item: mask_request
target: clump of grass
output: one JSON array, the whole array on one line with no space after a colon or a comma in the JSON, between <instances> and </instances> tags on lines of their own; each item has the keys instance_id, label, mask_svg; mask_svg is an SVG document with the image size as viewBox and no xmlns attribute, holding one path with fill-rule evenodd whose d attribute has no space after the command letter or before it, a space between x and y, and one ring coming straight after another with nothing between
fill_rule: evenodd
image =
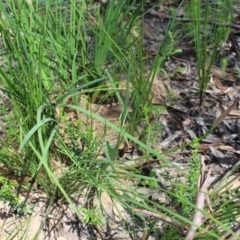
<instances>
[{"instance_id":1,"label":"clump of grass","mask_svg":"<svg viewBox=\"0 0 240 240\"><path fill-rule=\"evenodd\" d=\"M86 207L93 197L92 192L101 201L101 195L104 193L142 221L149 223L149 231L153 231L154 227L146 216L135 211L137 207L153 213L169 225L175 226L175 232L177 236L177 227L183 226L187 223L191 224L190 220L168 207L151 200L136 191L138 183L143 183L158 191L162 191L189 205L191 209L195 208L192 199L185 198L160 187L156 179L156 174L153 170L149 177L141 175L138 168L124 168L122 163L126 160L117 161L119 157L117 151L118 145L114 146L109 142L103 142L99 136L94 132L93 119L114 130L119 136L118 144L124 141L131 141L137 144L145 154L142 158L148 159L150 155L175 169L175 165L168 161L155 149L149 146L149 142L154 141L153 130L150 119L153 113L160 110L151 106L151 89L154 78L162 69L164 63L175 51L177 22L173 19L169 24L165 37L147 74L145 65L150 61L144 54L143 47L143 33L139 28L141 13L141 4L133 11L131 1L110 1L102 14L101 9L92 5L86 1L71 1L69 6L60 1L48 1L44 4L29 5L24 1L7 1L11 14L7 12L4 4L0 6L5 15L6 22L1 21L0 26L4 35L4 68L0 70L0 84L11 100L13 109L12 113L16 121L11 126L11 130L15 132L17 136L8 145L20 145L19 150L15 152L19 169L24 168L31 179L36 179L39 188L47 194L50 205L59 200L63 199L67 201L81 221L93 224L99 224L102 220L97 209L88 207L77 208L72 200L73 196L89 193L90 199L86 199ZM90 100L98 97L107 98L109 90L117 100L123 109L119 117L122 124L118 126L108 121L82 104L84 99ZM119 88L121 79L114 77L125 75L126 86L125 97L121 98L121 92ZM141 121L145 121L147 126L143 138L139 138L138 126ZM0 160L2 165L8 166L3 156L12 156L6 151L6 147L0 150ZM55 162L60 163L61 167L59 172L55 169ZM87 124L78 116L83 116L88 119ZM99 153L103 149L104 155L99 160ZM81 216L80 211L85 212L85 218ZM132 182L133 186L129 186L127 181ZM15 165L14 158L10 164ZM133 109L129 115L129 107ZM130 93L129 86L133 89Z\"/></svg>"},{"instance_id":2,"label":"clump of grass","mask_svg":"<svg viewBox=\"0 0 240 240\"><path fill-rule=\"evenodd\" d=\"M214 2L206 1L203 3L199 0L192 0L189 5L188 12L189 16L192 17L193 21L190 25L192 30L191 34L193 35L196 52L198 77L200 96L200 104L202 103L204 94L211 77L211 70L213 65L217 62L221 49L222 45L226 40L229 35L230 31L230 25L233 19L232 17L233 9L232 5L232 1L226 0L219 0Z\"/></svg>"},{"instance_id":3,"label":"clump of grass","mask_svg":"<svg viewBox=\"0 0 240 240\"><path fill-rule=\"evenodd\" d=\"M117 4L109 3L102 18L100 18L100 10L96 8L93 16L86 10L86 2L72 2L70 10L70 22L66 22L66 16L54 8L60 8L61 2L52 5L49 1L44 5L30 5L24 2L24 8L20 8L12 2L8 2L11 14L8 13L3 5L1 7L6 16L6 24L2 23L1 27L5 33L5 41L4 45L8 54L4 56L6 70L1 70L1 84L8 95L13 105L13 114L15 118L20 120L13 127L20 137L14 140L20 144L21 154L27 159L24 167L31 170L28 174L37 180L40 187L52 199L65 197L81 219L78 210L73 206L70 196L84 189L96 188L98 193L105 192L125 206L126 199L122 198L116 190L113 183L130 176L117 173L113 154L109 154L107 161L100 162L95 158L99 149L89 148L94 145L94 137L89 135L87 140L86 151L81 152L76 142L78 140L75 134L79 130L79 136L84 140L84 129L78 128L77 124L66 128L70 143L67 147L58 132L59 124L62 120L63 116L67 114L66 107L71 113L80 112L90 118L94 118L112 128L121 135L134 141L141 145L143 149L157 155L158 153L131 135L135 130L137 125L144 117L141 112L141 108L145 109L144 114L148 114L146 110L150 102L151 98L149 94L153 77L158 72L168 55L172 55L173 43L170 44L163 58L155 58L155 64L146 82L145 78L141 40L143 34L134 35L131 31L137 22L140 11L140 7L134 12L130 12L131 8L130 2L124 5L120 0ZM130 134L88 110L78 106L83 94L89 92L106 88L106 85L102 85L108 78L114 87L114 91L121 102L123 109L122 115L125 120L130 100L126 98L121 101L116 82L111 76L118 72L127 74L127 83L134 86L135 90L133 100L134 112L131 117ZM54 166L53 159L58 159L59 152L64 159L68 159L66 168L58 178L54 174ZM94 48L88 48L87 36L94 37L95 43ZM138 84L143 84L146 92L142 91ZM133 206L138 204L135 200L131 200ZM107 169L112 165L112 173ZM60 110L64 115L55 113ZM111 150L107 147L105 153ZM70 98L71 104L66 103ZM13 66L10 61L16 62ZM119 185L119 189L125 190Z\"/></svg>"}]
</instances>

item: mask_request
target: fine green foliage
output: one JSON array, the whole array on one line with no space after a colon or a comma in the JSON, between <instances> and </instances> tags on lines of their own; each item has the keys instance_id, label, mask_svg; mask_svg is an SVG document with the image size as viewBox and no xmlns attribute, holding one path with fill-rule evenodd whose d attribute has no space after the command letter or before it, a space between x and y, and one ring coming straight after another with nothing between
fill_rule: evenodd
<instances>
[{"instance_id":1,"label":"fine green foliage","mask_svg":"<svg viewBox=\"0 0 240 240\"><path fill-rule=\"evenodd\" d=\"M5 203L6 203L10 206L12 211L20 215L31 214L34 207L34 205L30 206L27 206L27 202L24 201L18 196L17 191L18 186L17 182L1 176L0 179L0 200Z\"/></svg>"},{"instance_id":2,"label":"fine green foliage","mask_svg":"<svg viewBox=\"0 0 240 240\"><path fill-rule=\"evenodd\" d=\"M200 173L200 159L198 150L199 146L199 138L198 140L197 138L193 140L193 148L190 162L189 163L189 170L187 176L186 175L187 186L184 191L184 195L187 200L193 203L194 203L197 193L198 185L198 181ZM183 203L182 206L182 210L184 215L188 215L191 214L194 209Z\"/></svg>"},{"instance_id":3,"label":"fine green foliage","mask_svg":"<svg viewBox=\"0 0 240 240\"><path fill-rule=\"evenodd\" d=\"M46 212L46 218L53 204L64 200L73 210L80 221L92 225L100 225L105 222L105 212L102 197L106 195L111 199L119 213L119 219L126 224L121 212L120 206L141 224L133 230L129 228L129 235L134 237L138 230L147 231L146 240L152 233L170 239L179 239L179 229L192 224L191 220L196 209L195 198L197 191L197 181L200 169L198 154L199 139L194 142L191 161L189 165L190 170L186 178L186 184L176 183L169 171L167 177L176 189L168 190L160 184L157 178L157 171L151 170L148 177L141 173L142 161L153 159L162 167L168 167L181 173L181 169L162 155L156 145L164 125L160 123L152 123L152 118L159 118L165 106L152 106L151 89L155 78L163 69L164 63L172 56L180 51L176 47L178 36L177 29L179 25L174 17L170 20L163 40L159 47L155 57L149 57L144 51L141 21L145 14L142 10L144 2L137 4L133 1L111 1L105 6L96 5L91 1L57 1L35 2L28 4L26 0L14 1L9 0L0 4L2 15L0 23L4 50L1 56L4 60L0 69L0 86L10 99L12 112L7 114L9 128L0 148L0 163L3 170L7 169L15 178L29 176L29 184L19 184L1 177L0 199L13 205L17 213L29 213L32 209L21 203L13 189L18 188L24 190L30 186L29 191L38 189L47 195L49 205ZM212 50L213 58L206 70L208 40L206 27L209 14L216 8L216 16L221 16L228 6L224 3L213 5L207 3L197 9L194 4L201 3L191 0L192 16L199 17L193 24L196 28L193 34L196 46L201 79L208 79L210 68L217 56L218 48L227 35L223 35L224 27L216 26L211 41L217 41ZM237 217L236 206L230 207L230 201L223 205L214 218L205 208L202 212L212 225L208 232L209 239L218 237L223 229L227 231L230 225ZM119 116L119 124L112 122L93 110L92 106L100 106L118 102L121 109ZM129 166L129 160L120 158L118 151L120 144L130 144L137 145L142 154L141 159L134 160L136 164ZM143 186L143 190L162 193L175 204L180 204L183 212L177 212L175 208L148 198L149 194L140 192L139 185ZM165 223L162 230L157 229L156 222L135 209L142 209L153 213ZM73 200L76 195L87 198L84 207L77 207ZM105 138L110 129L116 134L117 143L113 143ZM200 27L200 15L202 8L207 10L204 25ZM206 89L206 80L200 80L200 93ZM97 199L100 205L91 207L90 202ZM206 47L202 59L199 54L199 49ZM225 213L230 210L234 212L234 218ZM206 226L199 227L199 237ZM138 129L141 123L145 123L143 131ZM96 130L99 123L102 127L101 132ZM173 96L169 93L169 101L174 101ZM205 37L201 40L202 30ZM217 21L224 21L219 17Z\"/></svg>"},{"instance_id":4,"label":"fine green foliage","mask_svg":"<svg viewBox=\"0 0 240 240\"><path fill-rule=\"evenodd\" d=\"M15 187L18 185L12 181L10 181L6 178L2 177L0 177L0 187L1 185L0 194L0 199L5 203L9 203L11 205L15 206L19 203L19 199L14 195L17 193L14 193Z\"/></svg>"},{"instance_id":5,"label":"fine green foliage","mask_svg":"<svg viewBox=\"0 0 240 240\"><path fill-rule=\"evenodd\" d=\"M89 224L95 225L99 225L102 224L103 220L103 216L101 216L101 214L98 208L96 206L91 209L90 210L86 208L80 208L80 212L81 211L85 214L84 219L85 222Z\"/></svg>"}]
</instances>

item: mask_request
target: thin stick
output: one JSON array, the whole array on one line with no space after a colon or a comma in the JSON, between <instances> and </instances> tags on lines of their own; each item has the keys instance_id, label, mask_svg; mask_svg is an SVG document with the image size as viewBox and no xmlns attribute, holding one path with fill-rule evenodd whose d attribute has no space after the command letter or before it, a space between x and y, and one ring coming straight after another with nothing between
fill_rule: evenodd
<instances>
[{"instance_id":1,"label":"thin stick","mask_svg":"<svg viewBox=\"0 0 240 240\"><path fill-rule=\"evenodd\" d=\"M199 191L197 195L196 202L196 206L197 208L202 210L204 207L205 200L207 189L209 184L209 180L211 172L211 169L209 169L207 176ZM191 227L188 232L185 239L188 240L192 240L194 237L196 230L201 226L202 222L203 214L198 210L197 210L193 218L192 224ZM201 178L201 175L198 177Z\"/></svg>"},{"instance_id":2,"label":"thin stick","mask_svg":"<svg viewBox=\"0 0 240 240\"><path fill-rule=\"evenodd\" d=\"M169 224L178 228L182 227L182 224L179 222L166 216L163 216L149 211L141 209L135 208L134 211L138 212L154 217L159 219Z\"/></svg>"}]
</instances>

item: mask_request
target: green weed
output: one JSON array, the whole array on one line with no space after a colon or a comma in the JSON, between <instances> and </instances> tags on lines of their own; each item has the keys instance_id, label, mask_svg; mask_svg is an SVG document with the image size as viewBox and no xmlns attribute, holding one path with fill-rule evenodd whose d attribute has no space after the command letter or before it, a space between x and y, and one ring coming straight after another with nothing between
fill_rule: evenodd
<instances>
[{"instance_id":1,"label":"green weed","mask_svg":"<svg viewBox=\"0 0 240 240\"><path fill-rule=\"evenodd\" d=\"M80 208L80 212L81 211L83 212L85 216L84 217L84 221L89 224L91 224L95 226L97 225L101 225L103 223L104 219L102 215L102 214L97 206L94 206L93 208L89 210L86 208Z\"/></svg>"},{"instance_id":2,"label":"green weed","mask_svg":"<svg viewBox=\"0 0 240 240\"><path fill-rule=\"evenodd\" d=\"M27 202L22 200L18 195L17 197L17 190L19 187L18 183L12 180L10 180L4 177L0 176L0 201L1 201L8 204L11 208L11 210L15 212L17 214L22 215L31 214L33 210L34 206L35 205L33 205L29 207Z\"/></svg>"},{"instance_id":3,"label":"green weed","mask_svg":"<svg viewBox=\"0 0 240 240\"><path fill-rule=\"evenodd\" d=\"M190 152L192 153L190 162L189 163L189 168L188 172L186 176L186 183L176 183L175 189L176 195L180 197L176 199L178 205L179 203L181 207L181 210L184 216L188 216L192 215L194 210L195 210L193 207L189 206L188 202L195 203L195 199L198 191L198 181L200 173L200 159L198 150L199 144L199 139L194 139L192 147L194 149ZM181 200L183 197L184 201Z\"/></svg>"}]
</instances>

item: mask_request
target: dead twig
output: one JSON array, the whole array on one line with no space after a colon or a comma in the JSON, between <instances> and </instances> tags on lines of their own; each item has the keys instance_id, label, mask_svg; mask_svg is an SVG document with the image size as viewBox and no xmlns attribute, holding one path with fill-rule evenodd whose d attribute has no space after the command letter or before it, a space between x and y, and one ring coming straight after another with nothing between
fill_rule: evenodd
<instances>
[{"instance_id":1,"label":"dead twig","mask_svg":"<svg viewBox=\"0 0 240 240\"><path fill-rule=\"evenodd\" d=\"M201 157L201 179L200 177L198 178L202 180L201 181L199 186L198 184L198 190L202 184L203 184L205 175L206 167L206 163L205 165L206 156L205 158L202 154ZM211 214L213 215L213 210L210 199L208 195L204 196L206 197L206 201L209 208Z\"/></svg>"},{"instance_id":2,"label":"dead twig","mask_svg":"<svg viewBox=\"0 0 240 240\"><path fill-rule=\"evenodd\" d=\"M207 176L200 189L197 195L196 202L196 207L201 210L203 210L205 203L206 194L209 183L210 173L211 175L211 169L209 169L208 172ZM194 236L197 229L202 225L202 221L203 215L199 210L197 210L193 218L191 227L188 232L185 239L188 240L192 240ZM200 178L200 180L199 180L200 182L202 177L200 173L199 179Z\"/></svg>"},{"instance_id":3,"label":"dead twig","mask_svg":"<svg viewBox=\"0 0 240 240\"><path fill-rule=\"evenodd\" d=\"M166 216L157 214L146 210L135 208L134 211L136 212L140 212L140 213L148 215L159 219L169 224L178 228L181 228L182 226L182 224L180 222L170 218Z\"/></svg>"},{"instance_id":4,"label":"dead twig","mask_svg":"<svg viewBox=\"0 0 240 240\"><path fill-rule=\"evenodd\" d=\"M238 103L240 101L240 97L236 99L231 106L230 106L217 118L213 124L212 128L214 129L215 128L221 123L224 119L232 110Z\"/></svg>"},{"instance_id":5,"label":"dead twig","mask_svg":"<svg viewBox=\"0 0 240 240\"><path fill-rule=\"evenodd\" d=\"M210 146L215 147L219 146L221 143L223 139L221 137L220 139L210 144L200 144L198 150L201 152L208 151L210 148Z\"/></svg>"}]
</instances>

